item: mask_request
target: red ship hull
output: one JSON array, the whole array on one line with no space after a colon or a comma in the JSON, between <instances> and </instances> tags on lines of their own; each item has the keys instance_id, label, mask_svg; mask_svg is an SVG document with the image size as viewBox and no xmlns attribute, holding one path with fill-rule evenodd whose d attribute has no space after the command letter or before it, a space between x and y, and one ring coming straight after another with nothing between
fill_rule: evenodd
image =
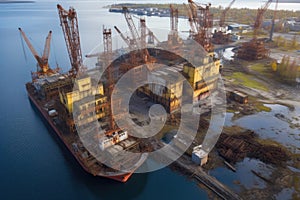
<instances>
[{"instance_id":1,"label":"red ship hull","mask_svg":"<svg viewBox=\"0 0 300 200\"><path fill-rule=\"evenodd\" d=\"M51 119L46 111L42 109L42 108L31 94L28 91L28 96L30 100L39 111L57 135L72 154L73 156L78 162L85 171L91 174L91 173L84 164L72 150L72 147L65 142L62 136L62 134L61 132L54 123L52 119ZM134 172L135 168L132 172L123 172L125 173L119 172L119 174L117 175L111 175L103 176L105 175L92 174L95 176L99 176L107 178L121 182L126 182L131 176Z\"/></svg>"}]
</instances>

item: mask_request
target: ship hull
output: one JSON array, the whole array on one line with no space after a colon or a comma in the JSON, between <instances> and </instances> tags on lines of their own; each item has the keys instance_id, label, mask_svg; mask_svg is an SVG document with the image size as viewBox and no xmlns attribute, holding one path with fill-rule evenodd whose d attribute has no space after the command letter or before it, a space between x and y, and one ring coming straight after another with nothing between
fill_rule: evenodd
<instances>
[{"instance_id":1,"label":"ship hull","mask_svg":"<svg viewBox=\"0 0 300 200\"><path fill-rule=\"evenodd\" d=\"M69 145L65 142L63 136L62 138L62 133L59 129L54 123L53 121L48 114L39 104L32 94L30 92L26 93L28 94L29 99L33 104L35 108L36 108L53 130L60 139L62 141L69 151L81 166L87 173L92 174L90 171L84 164L80 159L73 151L71 145ZM140 164L133 169L132 171L128 172L124 172L115 173L118 175L109 175L93 174L94 176L98 176L110 179L121 182L125 182L131 177L134 172L146 159L145 157L142 157L142 160L139 161Z\"/></svg>"}]
</instances>

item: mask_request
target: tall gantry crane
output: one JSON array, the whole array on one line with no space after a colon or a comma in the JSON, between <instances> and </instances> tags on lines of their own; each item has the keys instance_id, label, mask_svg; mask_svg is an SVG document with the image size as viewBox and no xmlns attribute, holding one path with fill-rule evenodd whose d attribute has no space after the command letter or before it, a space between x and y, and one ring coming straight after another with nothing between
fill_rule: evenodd
<instances>
[{"instance_id":1,"label":"tall gantry crane","mask_svg":"<svg viewBox=\"0 0 300 200\"><path fill-rule=\"evenodd\" d=\"M146 47L146 42L145 44L146 38L146 30L150 31L149 30L146 26L146 24L145 19L140 18L141 35L142 36L140 36L136 27L133 21L133 19L127 7L123 7L123 12L129 29L131 34L131 38L127 37L125 37L119 29L115 26L114 27L121 37L126 43L131 51L136 51L130 53L131 61L130 61L132 65L134 65L141 61L143 62L141 63L149 63L150 55Z\"/></svg>"},{"instance_id":2,"label":"tall gantry crane","mask_svg":"<svg viewBox=\"0 0 300 200\"><path fill-rule=\"evenodd\" d=\"M19 30L22 36L30 50L33 55L37 61L38 67L39 65L39 70L33 74L35 74L38 76L33 77L33 80L40 77L41 76L50 75L55 73L60 69L52 70L49 66L48 60L50 53L50 44L52 33L52 31L49 31L48 35L47 35L44 47L43 55L41 56L39 55L30 42L26 35L20 27Z\"/></svg>"},{"instance_id":3,"label":"tall gantry crane","mask_svg":"<svg viewBox=\"0 0 300 200\"><path fill-rule=\"evenodd\" d=\"M171 3L170 5L170 23L171 31L175 33L179 32L178 31L178 11L177 7L176 10Z\"/></svg>"},{"instance_id":4,"label":"tall gantry crane","mask_svg":"<svg viewBox=\"0 0 300 200\"><path fill-rule=\"evenodd\" d=\"M193 36L194 40L204 47L204 49L208 52L213 52L213 46L211 40L212 38L211 29L213 25L213 16L210 12L210 8L211 4L202 4L196 3L192 0L188 0L189 6L192 14L193 20L193 22L196 26L196 32Z\"/></svg>"},{"instance_id":5,"label":"tall gantry crane","mask_svg":"<svg viewBox=\"0 0 300 200\"><path fill-rule=\"evenodd\" d=\"M274 11L272 21L270 33L269 40L272 41L273 40L273 36L275 25L275 21L278 5L278 0L276 0L275 8Z\"/></svg>"},{"instance_id":6,"label":"tall gantry crane","mask_svg":"<svg viewBox=\"0 0 300 200\"><path fill-rule=\"evenodd\" d=\"M139 27L141 31L141 48L144 49L146 48L146 37L147 31L146 22L145 18L140 18Z\"/></svg>"},{"instance_id":7,"label":"tall gantry crane","mask_svg":"<svg viewBox=\"0 0 300 200\"><path fill-rule=\"evenodd\" d=\"M272 0L268 0L262 7L258 9L256 19L254 25L253 35L253 39L248 42L243 43L241 47L239 49L237 53L237 57L242 59L249 60L257 60L262 59L268 57L269 51L265 46L264 41L257 39L257 35L258 31L261 26L263 18L263 16L269 6L272 2Z\"/></svg>"},{"instance_id":8,"label":"tall gantry crane","mask_svg":"<svg viewBox=\"0 0 300 200\"><path fill-rule=\"evenodd\" d=\"M234 3L236 0L232 0L229 5L225 8L221 14L219 24L221 30L220 30L221 32L223 27L224 28L226 16L227 12L229 11L231 7Z\"/></svg>"},{"instance_id":9,"label":"tall gantry crane","mask_svg":"<svg viewBox=\"0 0 300 200\"><path fill-rule=\"evenodd\" d=\"M105 134L109 135L111 134L116 130L116 126L112 112L112 107L114 104L115 103L110 101L112 101L112 95L114 88L115 80L114 82L113 75L113 70L110 62L112 61L112 36L111 38L112 33L111 29L108 29L103 26L103 39L104 49L103 54L104 58L105 66L107 66L107 75L106 73L107 81L107 88L108 96L110 100L107 103L106 108L107 106L109 121L110 131Z\"/></svg>"},{"instance_id":10,"label":"tall gantry crane","mask_svg":"<svg viewBox=\"0 0 300 200\"><path fill-rule=\"evenodd\" d=\"M190 28L190 37L192 37L192 35L196 33L196 24L194 22L192 13L189 6L188 5L184 3L184 5L186 9L188 17L188 19L190 26L191 30Z\"/></svg>"},{"instance_id":11,"label":"tall gantry crane","mask_svg":"<svg viewBox=\"0 0 300 200\"><path fill-rule=\"evenodd\" d=\"M141 43L140 41L141 39L138 33L138 31L135 25L132 17L127 7L123 7L123 13L125 17L127 24L131 34L132 40L131 45L133 45L133 48L139 48L141 47Z\"/></svg>"},{"instance_id":12,"label":"tall gantry crane","mask_svg":"<svg viewBox=\"0 0 300 200\"><path fill-rule=\"evenodd\" d=\"M268 0L262 7L258 9L256 19L254 24L253 37L256 38L257 36L258 31L260 28L262 24L263 18L263 16L266 11L272 2L272 0Z\"/></svg>"},{"instance_id":13,"label":"tall gantry crane","mask_svg":"<svg viewBox=\"0 0 300 200\"><path fill-rule=\"evenodd\" d=\"M79 73L84 73L84 69L83 65L81 48L80 43L79 31L78 26L77 14L74 8L70 7L68 11L64 9L61 5L57 4L58 14L59 12L60 24L61 26L64 34L64 38L66 43L70 61L72 69L68 72L72 75L75 76Z\"/></svg>"},{"instance_id":14,"label":"tall gantry crane","mask_svg":"<svg viewBox=\"0 0 300 200\"><path fill-rule=\"evenodd\" d=\"M219 24L219 30L217 31L213 34L213 43L216 44L224 44L229 42L229 35L226 34L225 23L226 16L227 12L228 12L235 1L236 0L232 0L229 5L225 8L221 14Z\"/></svg>"}]
</instances>

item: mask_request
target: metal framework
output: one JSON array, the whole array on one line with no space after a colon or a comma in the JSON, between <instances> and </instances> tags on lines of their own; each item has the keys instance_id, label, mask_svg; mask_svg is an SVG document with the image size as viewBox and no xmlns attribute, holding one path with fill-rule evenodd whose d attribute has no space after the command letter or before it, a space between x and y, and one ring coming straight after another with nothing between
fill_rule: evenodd
<instances>
[{"instance_id":1,"label":"metal framework","mask_svg":"<svg viewBox=\"0 0 300 200\"><path fill-rule=\"evenodd\" d=\"M137 48L141 47L140 46L140 41L139 43L140 37L138 33L137 29L133 21L131 14L130 14L128 9L127 7L123 7L123 12L129 29L132 37L132 40L131 45L132 45Z\"/></svg>"},{"instance_id":2,"label":"metal framework","mask_svg":"<svg viewBox=\"0 0 300 200\"><path fill-rule=\"evenodd\" d=\"M105 134L107 134L109 135L116 129L116 125L112 114L112 108L114 104L112 101L112 98L111 98L114 87L114 82L113 77L112 66L110 66L110 64L112 57L112 42L111 33L112 35L111 29L108 29L103 26L103 38L104 50L103 52L104 56L105 66L107 66L107 90L109 99L106 106L108 111L107 114L109 118L109 122L110 130L112 130Z\"/></svg>"},{"instance_id":3,"label":"metal framework","mask_svg":"<svg viewBox=\"0 0 300 200\"><path fill-rule=\"evenodd\" d=\"M170 6L170 23L171 31L176 32L178 32L178 11L177 7L176 10L171 3Z\"/></svg>"},{"instance_id":4,"label":"metal framework","mask_svg":"<svg viewBox=\"0 0 300 200\"><path fill-rule=\"evenodd\" d=\"M196 26L194 22L192 13L189 6L186 4L184 4L187 11L189 24L190 24L190 29L191 27L190 32L190 37L192 37L192 35L196 33Z\"/></svg>"},{"instance_id":5,"label":"metal framework","mask_svg":"<svg viewBox=\"0 0 300 200\"><path fill-rule=\"evenodd\" d=\"M225 8L221 14L219 24L220 28L223 28L225 24L225 20L227 12L228 12L233 4L234 4L235 0L232 0L229 5Z\"/></svg>"},{"instance_id":6,"label":"metal framework","mask_svg":"<svg viewBox=\"0 0 300 200\"><path fill-rule=\"evenodd\" d=\"M269 40L272 41L273 40L273 36L275 25L275 20L277 12L278 4L278 0L276 0L275 8L272 20L272 24L271 27Z\"/></svg>"},{"instance_id":7,"label":"metal framework","mask_svg":"<svg viewBox=\"0 0 300 200\"><path fill-rule=\"evenodd\" d=\"M74 8L70 7L68 11L64 9L61 5L57 4L58 14L59 12L60 24L61 25L63 31L65 40L67 47L68 52L70 61L71 63L71 67L70 74L75 76L79 73L83 73L84 69L82 59L82 54L80 45L80 41L78 25L77 14Z\"/></svg>"},{"instance_id":8,"label":"metal framework","mask_svg":"<svg viewBox=\"0 0 300 200\"><path fill-rule=\"evenodd\" d=\"M193 22L196 26L196 31L197 31L193 36L194 40L198 42L207 52L213 52L214 48L212 42L212 37L211 30L210 30L213 26L213 16L210 12L210 8L211 4L202 4L196 3L192 0L188 0L189 6L190 7L193 19Z\"/></svg>"},{"instance_id":9,"label":"metal framework","mask_svg":"<svg viewBox=\"0 0 300 200\"><path fill-rule=\"evenodd\" d=\"M49 66L48 60L50 53L50 44L52 33L52 31L49 31L48 35L47 35L44 47L44 49L42 57L40 56L39 55L30 42L26 35L20 27L19 30L28 47L33 55L37 61L38 67L39 65L39 69L35 74L38 76L33 78L35 79L42 75L49 75L55 73Z\"/></svg>"},{"instance_id":10,"label":"metal framework","mask_svg":"<svg viewBox=\"0 0 300 200\"><path fill-rule=\"evenodd\" d=\"M263 18L263 16L266 11L272 2L272 0L268 0L262 7L258 9L256 19L254 24L254 28L253 35L255 39L257 37L257 33L262 24Z\"/></svg>"},{"instance_id":11,"label":"metal framework","mask_svg":"<svg viewBox=\"0 0 300 200\"><path fill-rule=\"evenodd\" d=\"M237 57L242 59L249 60L257 60L262 59L267 57L269 53L269 50L265 48L265 46L264 41L257 38L257 34L259 29L261 26L263 18L263 16L269 6L272 2L272 0L268 0L262 7L258 9L257 15L256 18L254 25L253 35L253 39L248 42L244 43L238 51L237 53Z\"/></svg>"}]
</instances>

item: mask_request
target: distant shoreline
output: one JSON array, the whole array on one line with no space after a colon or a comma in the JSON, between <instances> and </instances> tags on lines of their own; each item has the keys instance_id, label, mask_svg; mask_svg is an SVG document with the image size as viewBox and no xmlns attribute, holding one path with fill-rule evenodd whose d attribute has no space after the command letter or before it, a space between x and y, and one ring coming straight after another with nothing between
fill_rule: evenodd
<instances>
[{"instance_id":1,"label":"distant shoreline","mask_svg":"<svg viewBox=\"0 0 300 200\"><path fill-rule=\"evenodd\" d=\"M19 0L15 0L9 1L11 0L4 1L6 0L0 0L0 4L4 4L17 3L35 3L35 1L26 0L26 1Z\"/></svg>"}]
</instances>

